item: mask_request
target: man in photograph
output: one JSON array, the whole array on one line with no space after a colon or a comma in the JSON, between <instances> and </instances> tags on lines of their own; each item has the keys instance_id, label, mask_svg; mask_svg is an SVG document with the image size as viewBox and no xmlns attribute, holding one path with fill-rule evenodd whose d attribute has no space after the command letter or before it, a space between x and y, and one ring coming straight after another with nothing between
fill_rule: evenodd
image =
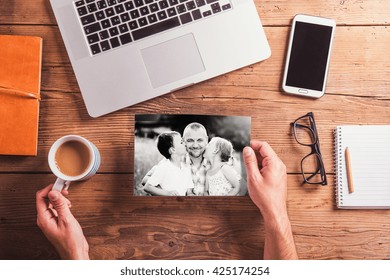
<instances>
[{"instance_id":1,"label":"man in photograph","mask_svg":"<svg viewBox=\"0 0 390 280\"><path fill-rule=\"evenodd\" d=\"M208 136L207 132L205 128L202 124L194 122L186 126L183 133L183 137L184 143L186 147L187 153L185 163L188 169L191 173L192 179L194 186L193 191L188 193L188 195L202 195L204 192L206 180L207 162L204 158L204 154L206 147L208 143Z\"/></svg>"}]
</instances>

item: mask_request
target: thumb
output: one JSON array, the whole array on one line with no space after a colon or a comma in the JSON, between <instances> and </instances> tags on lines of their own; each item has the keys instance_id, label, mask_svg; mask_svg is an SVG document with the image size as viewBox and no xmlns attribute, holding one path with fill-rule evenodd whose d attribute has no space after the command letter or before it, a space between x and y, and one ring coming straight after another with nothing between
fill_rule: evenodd
<instances>
[{"instance_id":1,"label":"thumb","mask_svg":"<svg viewBox=\"0 0 390 280\"><path fill-rule=\"evenodd\" d=\"M246 166L248 179L252 177L259 178L261 178L261 175L259 170L257 158L255 154L255 153L251 147L245 147L243 151L243 157L245 165Z\"/></svg>"},{"instance_id":2,"label":"thumb","mask_svg":"<svg viewBox=\"0 0 390 280\"><path fill-rule=\"evenodd\" d=\"M72 215L69 208L67 200L60 192L56 191L50 191L48 195L50 201L53 206L53 207L57 212L59 221L60 220L67 220L69 216L73 216Z\"/></svg>"}]
</instances>

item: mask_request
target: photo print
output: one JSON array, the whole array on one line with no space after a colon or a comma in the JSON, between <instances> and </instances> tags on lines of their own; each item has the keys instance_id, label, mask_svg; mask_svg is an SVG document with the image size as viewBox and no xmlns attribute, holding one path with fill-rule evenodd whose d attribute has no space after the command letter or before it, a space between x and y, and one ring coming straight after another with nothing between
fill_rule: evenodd
<instances>
[{"instance_id":1,"label":"photo print","mask_svg":"<svg viewBox=\"0 0 390 280\"><path fill-rule=\"evenodd\" d=\"M251 117L241 116L182 115L149 114L135 115L134 190L134 195L141 196L243 196L248 194L247 187L245 166L243 161L242 152L244 147L250 144Z\"/></svg>"}]
</instances>

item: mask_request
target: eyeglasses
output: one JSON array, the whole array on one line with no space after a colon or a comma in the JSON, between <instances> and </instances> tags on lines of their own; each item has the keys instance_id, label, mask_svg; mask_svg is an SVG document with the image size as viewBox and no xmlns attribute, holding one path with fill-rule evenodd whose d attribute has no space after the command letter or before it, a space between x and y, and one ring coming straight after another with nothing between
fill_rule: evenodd
<instances>
[{"instance_id":1,"label":"eyeglasses","mask_svg":"<svg viewBox=\"0 0 390 280\"><path fill-rule=\"evenodd\" d=\"M311 152L307 155L301 160L301 172L304 179L303 183L312 184L316 184L327 185L327 181L326 174L320 150L320 145L316 126L313 113L311 111L305 115L299 118L292 123L291 124L293 128L295 140L301 145L306 146L311 148Z\"/></svg>"}]
</instances>

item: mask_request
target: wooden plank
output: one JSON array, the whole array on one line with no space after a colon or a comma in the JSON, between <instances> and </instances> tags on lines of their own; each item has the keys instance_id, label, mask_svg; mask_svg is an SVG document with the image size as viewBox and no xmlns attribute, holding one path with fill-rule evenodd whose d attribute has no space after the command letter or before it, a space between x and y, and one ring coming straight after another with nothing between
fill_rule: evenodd
<instances>
[{"instance_id":1,"label":"wooden plank","mask_svg":"<svg viewBox=\"0 0 390 280\"><path fill-rule=\"evenodd\" d=\"M390 7L386 1L376 0L372 1L368 0L354 1L317 1L307 1L303 0L293 1L284 0L274 1L268 1L256 0L255 2L260 16L264 25L287 25L291 24L292 18L297 14L305 14L330 18L335 19L338 25L388 25L389 23L388 16Z\"/></svg>"},{"instance_id":2,"label":"wooden plank","mask_svg":"<svg viewBox=\"0 0 390 280\"><path fill-rule=\"evenodd\" d=\"M390 58L385 54L390 42L390 29L385 26L369 26L349 27L339 26L336 31L334 49L331 61L326 94L351 95L384 99L388 98L388 92L389 82L387 78L390 72ZM266 31L272 50L272 56L266 61L252 65L207 81L200 84L208 86L239 86L245 88L255 88L260 92L271 91L279 96L281 92L281 83L289 30L287 27L268 27ZM0 34L7 34L30 35L42 36L44 40L44 49L42 79L42 91L57 91L67 93L76 93L80 91L59 32L58 28L53 26L0 26ZM238 97L242 90L236 90L231 98ZM204 92L199 88L199 94ZM229 97L227 92L224 96Z\"/></svg>"},{"instance_id":3,"label":"wooden plank","mask_svg":"<svg viewBox=\"0 0 390 280\"><path fill-rule=\"evenodd\" d=\"M263 221L257 209L248 197L232 198L191 198L133 197L129 183L132 179L126 174L120 175L97 175L88 181L71 185L70 196L73 205L72 210L82 226L91 248L91 257L95 259L261 259L264 242ZM328 187L304 187L300 185L301 179L299 175L289 175L288 208L299 256L305 259L385 259L390 257L390 210L335 210L335 203L332 177ZM3 174L0 178L0 242L2 246L0 253L0 259L51 259L57 256L36 225L35 198L35 191L50 182L52 177L48 175L23 175Z\"/></svg>"},{"instance_id":4,"label":"wooden plank","mask_svg":"<svg viewBox=\"0 0 390 280\"><path fill-rule=\"evenodd\" d=\"M306 1L302 0L294 1L283 0L277 1L271 1L255 0L256 7L264 25L271 26L289 25L294 15L300 13L333 18L336 20L339 25L388 25L388 16L390 12L390 8L385 1L379 0L347 1ZM0 24L26 24L40 25L42 24L49 25L57 24L49 1L43 0L25 1L21 0L17 0L0 7Z\"/></svg>"},{"instance_id":5,"label":"wooden plank","mask_svg":"<svg viewBox=\"0 0 390 280\"><path fill-rule=\"evenodd\" d=\"M326 95L319 100L312 100L296 98L285 95L277 95L269 92L259 93L258 89L248 88L242 89L240 97L235 99L228 97L237 94L238 87L226 87L210 88L199 85L191 88L146 102L97 119L89 118L80 95L76 94L45 93L42 98L38 144L38 157L22 157L0 156L0 172L49 172L47 157L50 147L55 140L66 134L79 134L86 137L96 144L102 154L102 164L99 172L124 172L128 173L133 171L134 145L134 114L143 113L196 114L233 115L246 115L252 117L252 139L259 139L268 141L274 148L286 165L290 173L300 172L300 162L303 157L310 152L306 147L300 146L296 143L291 133L290 122L310 111L315 113L322 151L327 172L333 173L333 130L337 125L348 124L390 124L390 100L378 100L371 98L363 98L346 96ZM202 94L197 91L204 90ZM335 103L338 108L334 108Z\"/></svg>"}]
</instances>

